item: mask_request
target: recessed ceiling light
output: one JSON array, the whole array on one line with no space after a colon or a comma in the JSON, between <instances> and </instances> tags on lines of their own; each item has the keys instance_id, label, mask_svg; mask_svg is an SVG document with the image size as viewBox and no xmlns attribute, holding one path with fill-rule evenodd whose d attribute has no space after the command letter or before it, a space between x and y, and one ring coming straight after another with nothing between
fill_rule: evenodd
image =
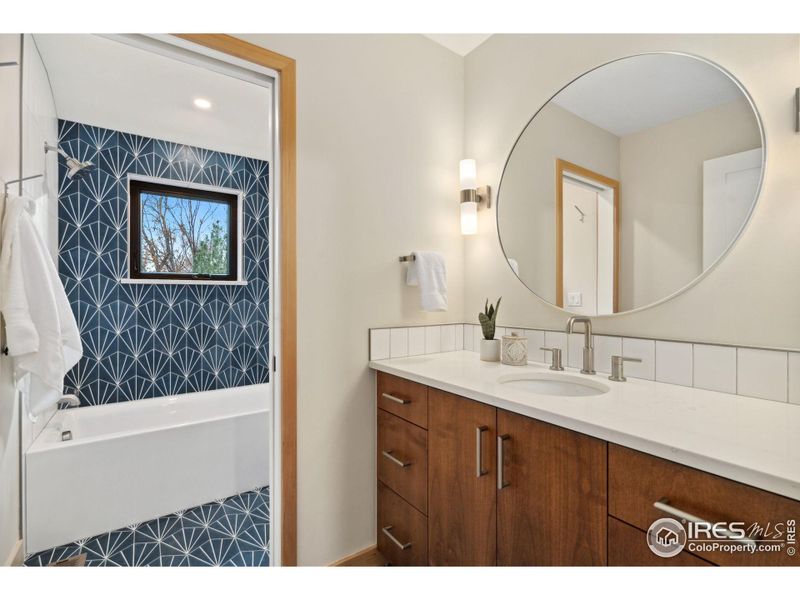
<instances>
[{"instance_id":1,"label":"recessed ceiling light","mask_svg":"<svg viewBox=\"0 0 800 600\"><path fill-rule=\"evenodd\" d=\"M211 109L212 104L210 101L204 98L195 98L193 102L196 107L205 110Z\"/></svg>"}]
</instances>

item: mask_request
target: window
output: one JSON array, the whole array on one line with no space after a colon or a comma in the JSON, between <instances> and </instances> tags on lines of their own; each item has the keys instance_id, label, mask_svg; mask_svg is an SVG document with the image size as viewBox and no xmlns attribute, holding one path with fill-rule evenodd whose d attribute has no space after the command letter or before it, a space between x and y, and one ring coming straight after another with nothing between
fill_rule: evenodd
<instances>
[{"instance_id":1,"label":"window","mask_svg":"<svg viewBox=\"0 0 800 600\"><path fill-rule=\"evenodd\" d=\"M204 190L139 180L130 180L130 279L208 280L235 281L238 277L238 220L239 194Z\"/></svg>"}]
</instances>

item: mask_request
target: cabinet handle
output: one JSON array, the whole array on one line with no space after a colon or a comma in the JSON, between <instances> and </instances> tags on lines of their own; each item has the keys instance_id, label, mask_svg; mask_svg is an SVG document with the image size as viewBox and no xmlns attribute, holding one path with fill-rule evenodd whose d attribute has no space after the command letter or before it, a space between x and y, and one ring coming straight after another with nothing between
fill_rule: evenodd
<instances>
[{"instance_id":1,"label":"cabinet handle","mask_svg":"<svg viewBox=\"0 0 800 600\"><path fill-rule=\"evenodd\" d=\"M694 515L672 506L668 498L664 497L652 504L656 509L676 518L685 520L689 522L696 523L710 524L710 522ZM747 546L752 549L755 549L757 543L756 540L744 537L734 537L734 533L727 529L718 526L713 529L730 541L740 543Z\"/></svg>"},{"instance_id":2,"label":"cabinet handle","mask_svg":"<svg viewBox=\"0 0 800 600\"><path fill-rule=\"evenodd\" d=\"M394 528L390 525L382 528L382 533L399 548L402 550L405 550L412 546L411 542L405 543L400 542L390 531Z\"/></svg>"},{"instance_id":3,"label":"cabinet handle","mask_svg":"<svg viewBox=\"0 0 800 600\"><path fill-rule=\"evenodd\" d=\"M488 473L488 470L484 469L483 468L482 434L489 429L487 426L476 426L476 477L479 478Z\"/></svg>"},{"instance_id":4,"label":"cabinet handle","mask_svg":"<svg viewBox=\"0 0 800 600\"><path fill-rule=\"evenodd\" d=\"M399 459L392 454L393 450L387 451L382 451L382 455L397 465L403 468L410 466L413 463L405 461Z\"/></svg>"},{"instance_id":5,"label":"cabinet handle","mask_svg":"<svg viewBox=\"0 0 800 600\"><path fill-rule=\"evenodd\" d=\"M497 436L497 489L500 490L509 485L509 482L504 480L504 442L510 439L510 435L505 434Z\"/></svg>"},{"instance_id":6,"label":"cabinet handle","mask_svg":"<svg viewBox=\"0 0 800 600\"><path fill-rule=\"evenodd\" d=\"M400 398L396 396L386 393L382 393L382 397L386 399L402 405L408 404L412 401L406 399Z\"/></svg>"}]
</instances>

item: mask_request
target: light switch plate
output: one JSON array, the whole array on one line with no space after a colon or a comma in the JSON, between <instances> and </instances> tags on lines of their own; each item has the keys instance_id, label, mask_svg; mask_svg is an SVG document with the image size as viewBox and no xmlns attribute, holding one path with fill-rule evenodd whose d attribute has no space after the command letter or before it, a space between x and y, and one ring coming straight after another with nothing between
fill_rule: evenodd
<instances>
[{"instance_id":1,"label":"light switch plate","mask_svg":"<svg viewBox=\"0 0 800 600\"><path fill-rule=\"evenodd\" d=\"M582 307L582 292L567 292L567 305L570 307Z\"/></svg>"}]
</instances>

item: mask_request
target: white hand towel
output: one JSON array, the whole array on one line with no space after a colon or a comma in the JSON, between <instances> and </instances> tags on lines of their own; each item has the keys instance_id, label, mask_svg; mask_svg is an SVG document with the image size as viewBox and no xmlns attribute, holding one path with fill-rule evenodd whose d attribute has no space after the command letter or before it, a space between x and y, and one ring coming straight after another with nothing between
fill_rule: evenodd
<instances>
[{"instance_id":1,"label":"white hand towel","mask_svg":"<svg viewBox=\"0 0 800 600\"><path fill-rule=\"evenodd\" d=\"M52 259L26 208L27 200L8 195L6 199L6 214L2 225L3 235L0 251L0 309L6 321L7 346L14 363L15 378L19 380L27 373L31 373L30 411L36 416L57 402L63 391L63 381L66 374L80 359L83 353L80 335L74 315Z\"/></svg>"},{"instance_id":2,"label":"white hand towel","mask_svg":"<svg viewBox=\"0 0 800 600\"><path fill-rule=\"evenodd\" d=\"M424 311L447 311L447 297L446 268L444 256L440 252L422 251L412 252L414 260L409 263L406 281L407 285L420 287L421 304Z\"/></svg>"}]
</instances>

